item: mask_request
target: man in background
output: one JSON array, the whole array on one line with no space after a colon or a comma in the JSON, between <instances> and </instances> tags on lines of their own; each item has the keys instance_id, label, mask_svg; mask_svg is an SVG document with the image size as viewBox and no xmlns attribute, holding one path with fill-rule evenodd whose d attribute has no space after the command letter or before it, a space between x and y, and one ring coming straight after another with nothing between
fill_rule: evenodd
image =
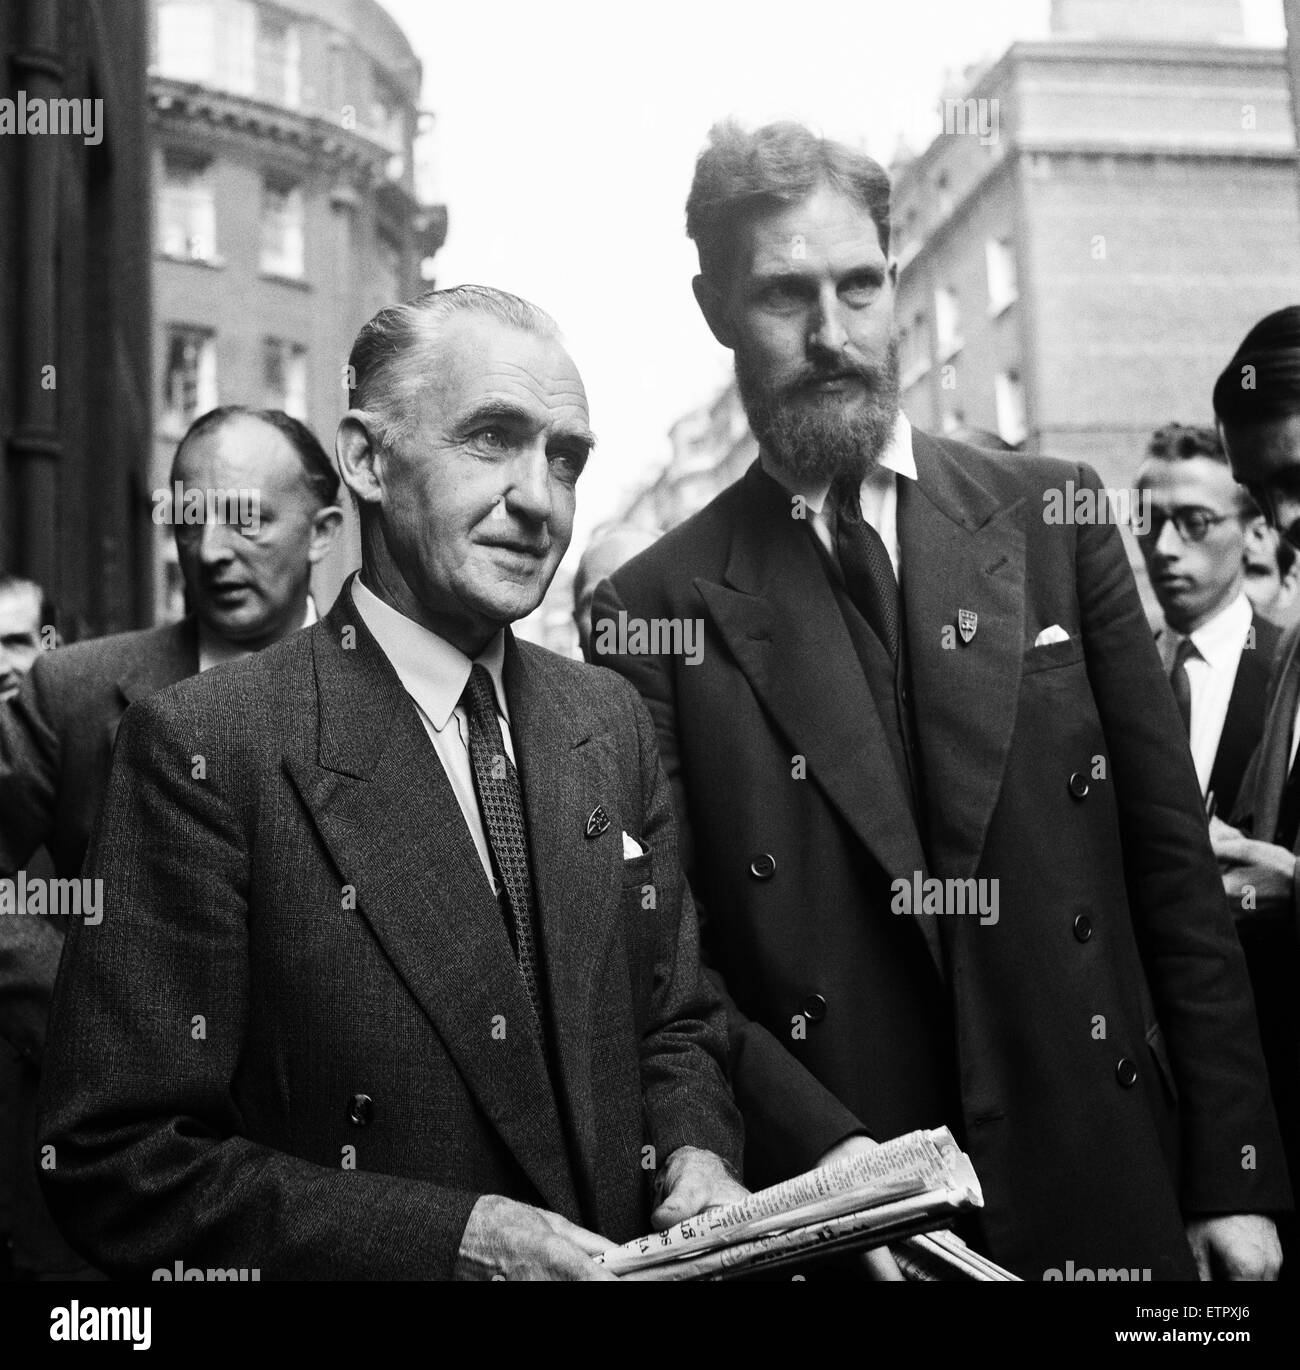
<instances>
[{"instance_id":1,"label":"man in background","mask_svg":"<svg viewBox=\"0 0 1300 1370\"><path fill-rule=\"evenodd\" d=\"M53 606L40 586L33 581L10 575L0 575L0 704L10 699L18 692L21 681L31 669L41 648L51 649L57 644Z\"/></svg>"},{"instance_id":2,"label":"man in background","mask_svg":"<svg viewBox=\"0 0 1300 1370\"><path fill-rule=\"evenodd\" d=\"M1264 515L1259 515L1247 526L1244 553L1244 588L1257 613L1282 627L1288 626L1294 619L1292 608L1298 579L1297 552L1268 522Z\"/></svg>"},{"instance_id":3,"label":"man in background","mask_svg":"<svg viewBox=\"0 0 1300 1370\"><path fill-rule=\"evenodd\" d=\"M167 496L174 497L177 484L202 496L203 518L194 517L195 502L170 509L180 565L193 613L180 623L98 639L39 654L16 696L0 707L0 879L36 875L35 853L48 852L58 878L79 877L92 827L102 805L117 726L130 703L209 667L262 648L316 618L309 592L311 568L325 555L341 522L337 475L324 449L306 426L282 412L227 405L196 419L177 449ZM0 1035L22 1061L12 1166L21 1198L14 1236L14 1269L19 1276L77 1275L84 1265L57 1235L38 1191L34 1168L35 1103L51 997L67 925L58 917L0 916ZM209 515L208 492L245 492L245 524Z\"/></svg>"},{"instance_id":4,"label":"man in background","mask_svg":"<svg viewBox=\"0 0 1300 1370\"><path fill-rule=\"evenodd\" d=\"M1300 1180L1300 898L1296 874L1300 835L1300 626L1284 634L1269 688L1265 726L1258 749L1244 779L1232 824L1215 822L1212 836L1251 972L1269 1075L1293 1186ZM1214 406L1234 475L1243 483L1272 526L1293 548L1300 543L1300 305L1271 313L1251 329L1214 385ZM1300 1279L1300 1237L1293 1214L1282 1222L1285 1279Z\"/></svg>"},{"instance_id":5,"label":"man in background","mask_svg":"<svg viewBox=\"0 0 1300 1370\"><path fill-rule=\"evenodd\" d=\"M613 524L597 528L581 558L573 580L574 610L573 616L582 657L589 662L593 660L590 648L591 634L591 605L596 586L632 557L653 544L661 534L656 531L629 524Z\"/></svg>"},{"instance_id":6,"label":"man in background","mask_svg":"<svg viewBox=\"0 0 1300 1370\"><path fill-rule=\"evenodd\" d=\"M1244 587L1244 557L1248 528L1259 515L1246 491L1235 481L1216 430L1170 423L1153 434L1135 484L1149 501L1137 539L1166 625L1155 636L1187 735L1201 791L1207 803L1225 815L1233 811L1241 779L1261 734L1269 672L1282 632L1253 609Z\"/></svg>"}]
</instances>

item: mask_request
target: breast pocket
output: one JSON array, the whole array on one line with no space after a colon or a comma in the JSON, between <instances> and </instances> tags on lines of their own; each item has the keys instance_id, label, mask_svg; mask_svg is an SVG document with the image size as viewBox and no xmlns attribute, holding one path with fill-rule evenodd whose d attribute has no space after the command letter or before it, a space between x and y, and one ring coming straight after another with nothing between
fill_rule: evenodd
<instances>
[{"instance_id":1,"label":"breast pocket","mask_svg":"<svg viewBox=\"0 0 1300 1370\"><path fill-rule=\"evenodd\" d=\"M1084 653L1082 639L1076 636L1065 641L1029 648L1024 653L1022 669L1022 675L1034 674L1040 671L1066 667L1084 661Z\"/></svg>"}]
</instances>

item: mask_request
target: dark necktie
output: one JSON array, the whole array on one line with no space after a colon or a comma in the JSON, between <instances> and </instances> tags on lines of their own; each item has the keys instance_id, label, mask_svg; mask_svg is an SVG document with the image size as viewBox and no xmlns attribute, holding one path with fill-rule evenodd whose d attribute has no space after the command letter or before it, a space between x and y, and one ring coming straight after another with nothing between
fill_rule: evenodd
<instances>
[{"instance_id":1,"label":"dark necktie","mask_svg":"<svg viewBox=\"0 0 1300 1370\"><path fill-rule=\"evenodd\" d=\"M507 928L540 1030L544 1022L535 949L533 891L521 789L517 773L505 751L492 680L486 668L475 663L460 701L468 716L470 757L475 789L488 838L492 861L503 890L501 901Z\"/></svg>"},{"instance_id":2,"label":"dark necktie","mask_svg":"<svg viewBox=\"0 0 1300 1370\"><path fill-rule=\"evenodd\" d=\"M1176 704L1183 721L1185 734L1190 738L1191 720L1191 688L1186 666L1187 659L1200 655L1190 638L1182 638L1177 648L1170 676L1170 680Z\"/></svg>"},{"instance_id":3,"label":"dark necktie","mask_svg":"<svg viewBox=\"0 0 1300 1370\"><path fill-rule=\"evenodd\" d=\"M898 659L900 608L899 588L888 552L876 530L862 517L859 481L841 477L833 485L831 495L835 516L835 543L841 571L850 598L894 661Z\"/></svg>"}]
</instances>

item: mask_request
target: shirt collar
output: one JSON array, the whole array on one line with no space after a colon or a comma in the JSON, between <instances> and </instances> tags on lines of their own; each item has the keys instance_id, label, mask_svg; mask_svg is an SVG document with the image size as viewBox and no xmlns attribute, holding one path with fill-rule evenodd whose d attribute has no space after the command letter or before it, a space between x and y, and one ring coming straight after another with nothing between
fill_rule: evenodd
<instances>
[{"instance_id":1,"label":"shirt collar","mask_svg":"<svg viewBox=\"0 0 1300 1370\"><path fill-rule=\"evenodd\" d=\"M897 415L890 439L876 466L864 477L863 487L886 485L897 475L915 481L918 477L913 449L911 424L900 408ZM821 514L830 488L829 481L804 481L790 475L777 466L767 453L763 451L760 455L760 463L765 472L785 488L790 494L801 496L807 506L816 514Z\"/></svg>"},{"instance_id":2,"label":"shirt collar","mask_svg":"<svg viewBox=\"0 0 1300 1370\"><path fill-rule=\"evenodd\" d=\"M1236 664L1253 617L1250 601L1243 590L1234 600L1189 635L1196 650L1212 667L1225 667Z\"/></svg>"},{"instance_id":3,"label":"shirt collar","mask_svg":"<svg viewBox=\"0 0 1300 1370\"><path fill-rule=\"evenodd\" d=\"M467 684L473 663L484 664L491 677L499 713L508 721L509 717L503 685L504 629L497 632L486 647L473 661L452 644L382 601L365 586L359 576L352 581L351 591L356 609L395 670L404 688L428 717L436 732L441 732L450 721Z\"/></svg>"}]
</instances>

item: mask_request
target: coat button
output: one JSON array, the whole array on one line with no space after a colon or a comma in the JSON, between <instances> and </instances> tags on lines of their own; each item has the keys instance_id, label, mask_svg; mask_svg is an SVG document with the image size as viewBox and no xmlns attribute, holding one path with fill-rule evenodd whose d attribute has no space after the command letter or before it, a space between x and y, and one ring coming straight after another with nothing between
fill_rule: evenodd
<instances>
[{"instance_id":1,"label":"coat button","mask_svg":"<svg viewBox=\"0 0 1300 1370\"><path fill-rule=\"evenodd\" d=\"M1076 939L1081 943L1089 941L1092 935L1092 925L1088 915L1080 914L1073 920L1073 932Z\"/></svg>"},{"instance_id":2,"label":"coat button","mask_svg":"<svg viewBox=\"0 0 1300 1370\"><path fill-rule=\"evenodd\" d=\"M353 1095L349 1102L347 1113L348 1120L354 1124L361 1126L369 1125L373 1117L374 1105L371 1096L361 1093Z\"/></svg>"},{"instance_id":3,"label":"coat button","mask_svg":"<svg viewBox=\"0 0 1300 1370\"><path fill-rule=\"evenodd\" d=\"M1070 793L1077 799L1083 799L1089 792L1089 786L1087 778L1081 772L1075 772L1069 777L1068 786Z\"/></svg>"},{"instance_id":4,"label":"coat button","mask_svg":"<svg viewBox=\"0 0 1300 1370\"><path fill-rule=\"evenodd\" d=\"M1130 1088L1136 1083L1138 1076L1136 1064L1130 1058L1122 1058L1116 1065L1116 1077L1121 1086L1125 1088Z\"/></svg>"},{"instance_id":5,"label":"coat button","mask_svg":"<svg viewBox=\"0 0 1300 1370\"><path fill-rule=\"evenodd\" d=\"M826 999L821 994L811 994L803 1001L803 1011L806 1018L811 1022L818 1022L825 1016L827 1005Z\"/></svg>"},{"instance_id":6,"label":"coat button","mask_svg":"<svg viewBox=\"0 0 1300 1370\"><path fill-rule=\"evenodd\" d=\"M750 863L750 872L756 879L765 880L771 878L776 868L776 860L771 854L763 853L758 856Z\"/></svg>"}]
</instances>

